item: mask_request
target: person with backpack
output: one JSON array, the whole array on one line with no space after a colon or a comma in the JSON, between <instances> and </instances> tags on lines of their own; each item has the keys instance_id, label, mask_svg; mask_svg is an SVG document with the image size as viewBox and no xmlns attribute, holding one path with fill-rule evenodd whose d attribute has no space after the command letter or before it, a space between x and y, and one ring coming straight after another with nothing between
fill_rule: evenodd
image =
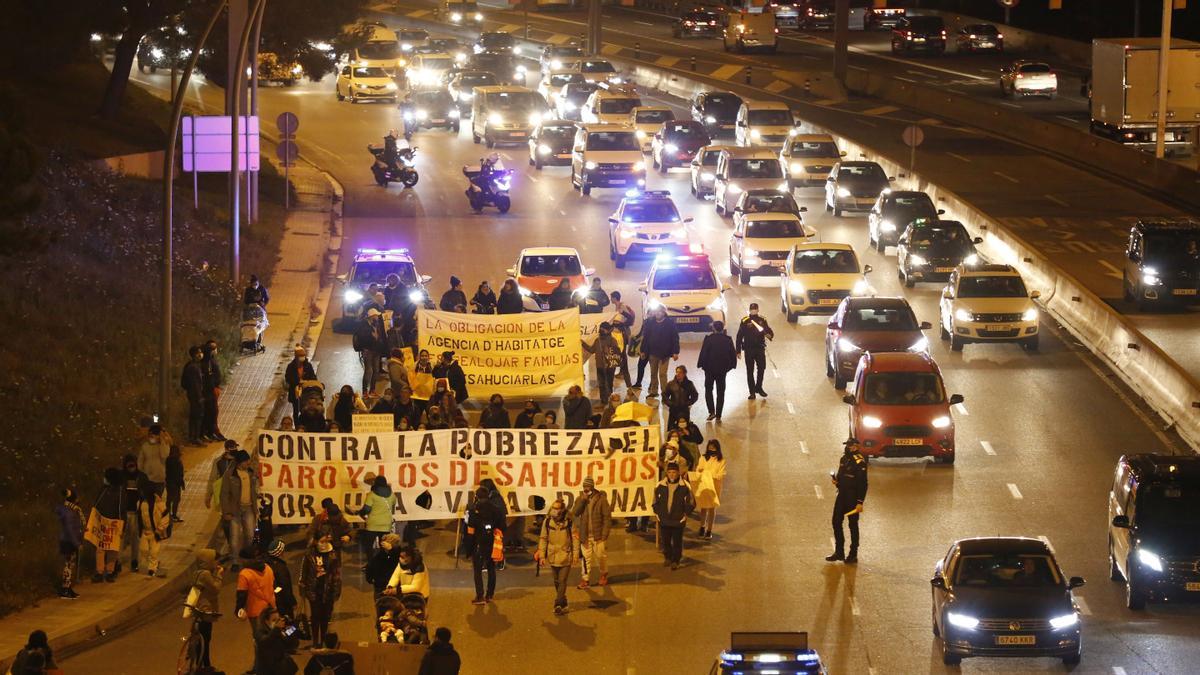
<instances>
[{"instance_id":1,"label":"person with backpack","mask_svg":"<svg viewBox=\"0 0 1200 675\"><path fill-rule=\"evenodd\" d=\"M539 567L543 562L551 568L556 594L554 604L554 614L559 615L566 613L567 609L566 593L570 572L575 560L575 551L579 544L579 538L575 531L573 521L562 500L558 499L551 504L548 517L543 520L536 558Z\"/></svg>"},{"instance_id":2,"label":"person with backpack","mask_svg":"<svg viewBox=\"0 0 1200 675\"><path fill-rule=\"evenodd\" d=\"M304 675L355 675L353 655L340 649L340 641L337 633L331 632L324 636L322 648L314 649L311 656L304 669Z\"/></svg>"},{"instance_id":3,"label":"person with backpack","mask_svg":"<svg viewBox=\"0 0 1200 675\"><path fill-rule=\"evenodd\" d=\"M506 515L498 511L488 488L481 485L476 491L475 499L467 513L467 533L473 536L472 563L476 595L471 603L475 605L483 605L493 600L496 584L496 561L493 557L496 532L501 529ZM488 576L485 595L483 576L485 569Z\"/></svg>"},{"instance_id":4,"label":"person with backpack","mask_svg":"<svg viewBox=\"0 0 1200 675\"><path fill-rule=\"evenodd\" d=\"M367 311L365 319L352 336L352 345L355 351L359 352L363 366L362 392L364 396L371 397L374 391L376 381L380 374L382 358L390 352L387 348L387 335L380 310L373 308ZM350 431L343 424L343 430Z\"/></svg>"},{"instance_id":5,"label":"person with backpack","mask_svg":"<svg viewBox=\"0 0 1200 675\"><path fill-rule=\"evenodd\" d=\"M267 549L266 564L271 568L274 578L276 607L281 615L289 619L295 619L297 602L290 568L284 559L285 545L281 539L272 539Z\"/></svg>"},{"instance_id":6,"label":"person with backpack","mask_svg":"<svg viewBox=\"0 0 1200 675\"><path fill-rule=\"evenodd\" d=\"M359 533L358 538L363 562L368 561L378 541L392 530L397 499L385 476L379 475L372 480L370 490L365 497L363 505L356 514L365 519L365 529Z\"/></svg>"},{"instance_id":7,"label":"person with backpack","mask_svg":"<svg viewBox=\"0 0 1200 675\"><path fill-rule=\"evenodd\" d=\"M192 586L197 592L192 610L201 613L197 621L197 630L203 638L199 667L212 669L211 656L212 635L213 623L219 618L215 615L220 614L219 603L220 591L222 587L224 570L217 560L217 554L214 549L207 548L198 550L196 557L198 567Z\"/></svg>"}]
</instances>

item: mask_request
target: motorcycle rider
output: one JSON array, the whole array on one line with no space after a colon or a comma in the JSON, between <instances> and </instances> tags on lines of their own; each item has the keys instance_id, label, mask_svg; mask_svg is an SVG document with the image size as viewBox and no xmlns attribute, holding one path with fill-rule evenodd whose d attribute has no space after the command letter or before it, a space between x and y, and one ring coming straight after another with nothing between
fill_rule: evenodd
<instances>
[{"instance_id":1,"label":"motorcycle rider","mask_svg":"<svg viewBox=\"0 0 1200 675\"><path fill-rule=\"evenodd\" d=\"M396 129L389 129L388 133L384 137L384 150L382 158L390 172L395 172L397 168L398 151Z\"/></svg>"}]
</instances>

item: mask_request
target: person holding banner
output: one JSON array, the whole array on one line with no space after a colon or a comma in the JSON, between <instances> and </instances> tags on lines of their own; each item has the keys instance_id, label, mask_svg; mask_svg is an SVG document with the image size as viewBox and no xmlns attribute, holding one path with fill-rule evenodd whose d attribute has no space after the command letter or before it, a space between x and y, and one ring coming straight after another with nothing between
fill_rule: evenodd
<instances>
[{"instance_id":1,"label":"person holding banner","mask_svg":"<svg viewBox=\"0 0 1200 675\"><path fill-rule=\"evenodd\" d=\"M404 357L404 350L401 348L393 348L390 352L389 358L387 362L387 371L390 387L395 395L403 391L411 391L406 363Z\"/></svg>"},{"instance_id":2,"label":"person holding banner","mask_svg":"<svg viewBox=\"0 0 1200 675\"><path fill-rule=\"evenodd\" d=\"M514 278L507 278L503 284L497 302L497 314L518 314L524 312L523 302Z\"/></svg>"},{"instance_id":3,"label":"person holding banner","mask_svg":"<svg viewBox=\"0 0 1200 675\"><path fill-rule=\"evenodd\" d=\"M348 433L352 432L353 418L354 414L367 413L368 410L362 398L353 389L351 385L347 384L342 386L339 392L332 397L326 413L326 418L335 421L342 432Z\"/></svg>"},{"instance_id":4,"label":"person holding banner","mask_svg":"<svg viewBox=\"0 0 1200 675\"><path fill-rule=\"evenodd\" d=\"M496 313L497 301L496 294L491 290L488 280L483 280L480 284L470 303L473 308L473 313L489 315Z\"/></svg>"},{"instance_id":5,"label":"person holding banner","mask_svg":"<svg viewBox=\"0 0 1200 675\"><path fill-rule=\"evenodd\" d=\"M465 293L462 289L462 281L457 277L452 275L450 278L450 287L442 296L439 303L439 310L447 312L466 313L468 303Z\"/></svg>"},{"instance_id":6,"label":"person holding banner","mask_svg":"<svg viewBox=\"0 0 1200 675\"><path fill-rule=\"evenodd\" d=\"M572 385L568 390L568 395L563 399L564 429L586 429L588 419L593 415L593 409L590 399L584 395L580 386Z\"/></svg>"},{"instance_id":7,"label":"person holding banner","mask_svg":"<svg viewBox=\"0 0 1200 675\"><path fill-rule=\"evenodd\" d=\"M613 390L616 371L624 360L621 344L614 336L612 326L609 322L601 322L598 328L598 335L591 346L586 342L582 343L584 350L595 355L595 364L599 388L600 400L607 400Z\"/></svg>"},{"instance_id":8,"label":"person holding banner","mask_svg":"<svg viewBox=\"0 0 1200 675\"><path fill-rule=\"evenodd\" d=\"M503 396L497 393L490 396L489 405L480 413L479 428L486 429L500 429L511 428L512 424L508 413L505 408Z\"/></svg>"},{"instance_id":9,"label":"person holding banner","mask_svg":"<svg viewBox=\"0 0 1200 675\"><path fill-rule=\"evenodd\" d=\"M433 378L446 378L453 393L455 402L460 405L469 397L465 372L455 358L455 353L451 351L444 351L438 364L433 367Z\"/></svg>"},{"instance_id":10,"label":"person holding banner","mask_svg":"<svg viewBox=\"0 0 1200 675\"><path fill-rule=\"evenodd\" d=\"M588 314L601 313L610 303L610 299L608 294L602 287L602 280L598 277L591 278L591 287L580 296L578 303L581 314Z\"/></svg>"}]
</instances>

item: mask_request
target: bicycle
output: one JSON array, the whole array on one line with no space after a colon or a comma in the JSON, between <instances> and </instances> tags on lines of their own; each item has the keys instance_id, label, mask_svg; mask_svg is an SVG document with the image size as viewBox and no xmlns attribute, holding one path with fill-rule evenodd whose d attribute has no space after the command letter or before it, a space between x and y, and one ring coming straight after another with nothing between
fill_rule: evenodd
<instances>
[{"instance_id":1,"label":"bicycle","mask_svg":"<svg viewBox=\"0 0 1200 675\"><path fill-rule=\"evenodd\" d=\"M212 669L202 667L201 662L205 647L205 638L200 632L198 626L202 620L211 622L221 615L217 613L210 613L199 610L193 606L184 603L184 607L191 610L192 616L192 621L189 634L183 638L183 645L180 652L177 664L177 675L197 675L207 672Z\"/></svg>"}]
</instances>

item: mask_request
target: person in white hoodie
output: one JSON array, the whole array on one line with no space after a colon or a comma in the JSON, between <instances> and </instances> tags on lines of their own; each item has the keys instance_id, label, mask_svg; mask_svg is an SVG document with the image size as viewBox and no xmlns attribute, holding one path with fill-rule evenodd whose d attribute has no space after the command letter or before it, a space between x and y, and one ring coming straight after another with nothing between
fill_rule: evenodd
<instances>
[{"instance_id":1,"label":"person in white hoodie","mask_svg":"<svg viewBox=\"0 0 1200 675\"><path fill-rule=\"evenodd\" d=\"M715 439L710 439L707 444L704 454L700 459L697 465L697 471L701 476L695 496L700 512L700 519L701 523L699 533L700 538L711 539L716 509L719 505L723 482L726 474L726 464L719 441ZM712 481L712 490L707 489L707 482L705 475Z\"/></svg>"},{"instance_id":2,"label":"person in white hoodie","mask_svg":"<svg viewBox=\"0 0 1200 675\"><path fill-rule=\"evenodd\" d=\"M430 589L429 576L420 553L414 546L401 550L398 563L393 572L384 591L384 595L394 595L401 596L409 594L420 594L424 599L429 599Z\"/></svg>"}]
</instances>

